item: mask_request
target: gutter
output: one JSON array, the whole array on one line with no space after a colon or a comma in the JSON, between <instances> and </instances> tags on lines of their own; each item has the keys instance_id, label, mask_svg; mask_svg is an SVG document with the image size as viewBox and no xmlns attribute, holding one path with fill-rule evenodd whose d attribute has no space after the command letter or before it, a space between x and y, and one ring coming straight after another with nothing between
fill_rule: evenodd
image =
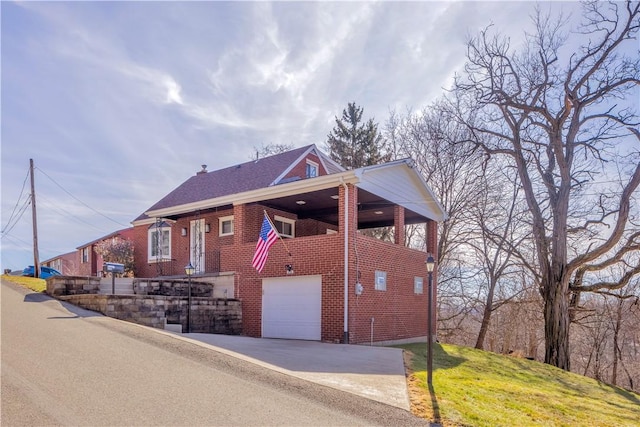
<instances>
[{"instance_id":1,"label":"gutter","mask_svg":"<svg viewBox=\"0 0 640 427\"><path fill-rule=\"evenodd\" d=\"M348 345L349 341L348 323L349 283L349 278L348 271L349 265L348 261L349 237L349 221L348 208L349 192L347 184L341 178L341 184L345 190L344 197L345 198L344 205L344 222L345 220L344 229L345 233L344 240L344 303L343 336L343 343Z\"/></svg>"}]
</instances>

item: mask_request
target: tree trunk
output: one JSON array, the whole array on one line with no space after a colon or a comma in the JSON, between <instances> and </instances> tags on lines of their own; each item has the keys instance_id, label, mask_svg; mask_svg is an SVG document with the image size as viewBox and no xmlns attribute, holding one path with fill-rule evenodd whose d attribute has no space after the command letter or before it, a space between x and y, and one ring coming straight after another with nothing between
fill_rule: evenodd
<instances>
[{"instance_id":1,"label":"tree trunk","mask_svg":"<svg viewBox=\"0 0 640 427\"><path fill-rule=\"evenodd\" d=\"M569 334L570 325L569 312L569 295L567 291L568 286L563 285L562 281L554 281L543 285L546 290L544 297L545 339L545 362L567 371L570 371Z\"/></svg>"},{"instance_id":2,"label":"tree trunk","mask_svg":"<svg viewBox=\"0 0 640 427\"><path fill-rule=\"evenodd\" d=\"M612 372L611 385L617 385L618 360L622 358L621 352L619 346L619 335L621 327L622 319L622 312L624 301L623 299L618 299L617 303L616 320L614 325L613 346L613 361Z\"/></svg>"},{"instance_id":3,"label":"tree trunk","mask_svg":"<svg viewBox=\"0 0 640 427\"><path fill-rule=\"evenodd\" d=\"M493 309L493 299L495 287L495 280L491 279L491 280L483 314L481 325L477 340L475 346L476 349L483 349L484 345L484 341L487 333L490 322L491 316Z\"/></svg>"}]
</instances>

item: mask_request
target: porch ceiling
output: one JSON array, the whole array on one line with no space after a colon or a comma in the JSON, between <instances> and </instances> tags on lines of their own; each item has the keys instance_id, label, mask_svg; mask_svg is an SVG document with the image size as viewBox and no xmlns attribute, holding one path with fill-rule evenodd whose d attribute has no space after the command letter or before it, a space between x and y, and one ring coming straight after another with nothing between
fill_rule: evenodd
<instances>
[{"instance_id":1,"label":"porch ceiling","mask_svg":"<svg viewBox=\"0 0 640 427\"><path fill-rule=\"evenodd\" d=\"M314 219L338 226L339 216L339 200L331 198L338 195L338 188L330 188L317 191L268 200L260 203L266 206L296 214L299 219ZM392 226L394 222L394 203L364 190L358 188L358 228L363 229L387 226ZM423 223L428 219L405 208L405 224Z\"/></svg>"}]
</instances>

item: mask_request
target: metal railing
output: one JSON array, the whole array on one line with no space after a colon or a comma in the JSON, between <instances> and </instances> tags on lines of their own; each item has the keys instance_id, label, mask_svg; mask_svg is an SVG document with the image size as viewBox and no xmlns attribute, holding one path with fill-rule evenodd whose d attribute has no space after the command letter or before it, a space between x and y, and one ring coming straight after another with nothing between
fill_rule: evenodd
<instances>
[{"instance_id":1,"label":"metal railing","mask_svg":"<svg viewBox=\"0 0 640 427\"><path fill-rule=\"evenodd\" d=\"M150 265L155 266L155 277L178 276L185 276L185 265L188 263L180 262L174 259L170 259L168 260L162 260ZM216 273L220 272L220 250L213 250L211 251L206 251L201 258L201 265L198 265L196 275L203 274Z\"/></svg>"}]
</instances>

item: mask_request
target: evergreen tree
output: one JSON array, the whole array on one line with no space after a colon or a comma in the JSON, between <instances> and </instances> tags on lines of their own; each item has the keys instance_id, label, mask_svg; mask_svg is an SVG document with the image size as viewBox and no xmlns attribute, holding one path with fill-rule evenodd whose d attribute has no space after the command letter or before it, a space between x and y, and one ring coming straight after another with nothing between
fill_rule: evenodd
<instances>
[{"instance_id":1,"label":"evergreen tree","mask_svg":"<svg viewBox=\"0 0 640 427\"><path fill-rule=\"evenodd\" d=\"M386 152L386 145L381 135L378 131L378 125L371 119L365 122L362 121L363 109L354 103L348 103L347 108L343 110L342 118L335 117L336 125L333 130L329 133L326 144L327 148L332 159L347 169L351 169L383 163L390 160L391 154Z\"/></svg>"}]
</instances>

